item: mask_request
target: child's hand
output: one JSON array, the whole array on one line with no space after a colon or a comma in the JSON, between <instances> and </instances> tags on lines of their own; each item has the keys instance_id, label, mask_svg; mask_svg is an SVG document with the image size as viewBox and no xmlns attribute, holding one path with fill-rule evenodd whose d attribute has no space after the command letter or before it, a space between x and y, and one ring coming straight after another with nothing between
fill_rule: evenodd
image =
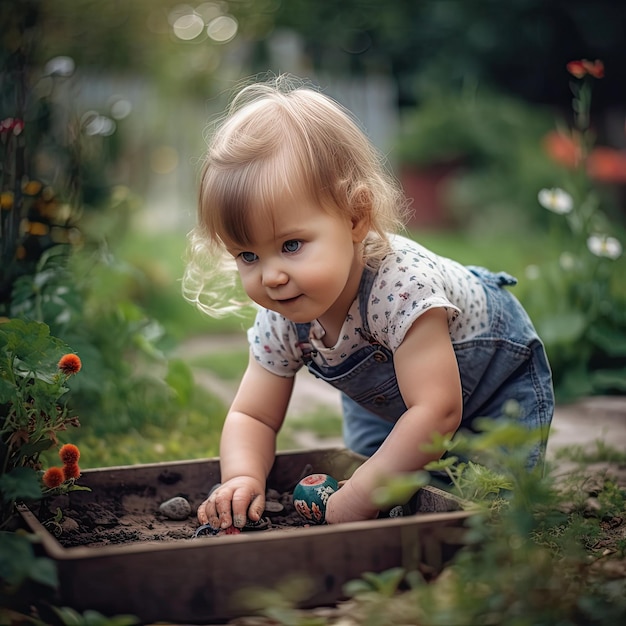
<instances>
[{"instance_id":1,"label":"child's hand","mask_svg":"<svg viewBox=\"0 0 626 626\"><path fill-rule=\"evenodd\" d=\"M366 520L375 518L379 511L372 505L369 493L360 493L355 486L353 480L349 480L341 483L341 488L330 496L327 503L325 519L328 524L333 524L354 521Z\"/></svg>"},{"instance_id":2,"label":"child's hand","mask_svg":"<svg viewBox=\"0 0 626 626\"><path fill-rule=\"evenodd\" d=\"M198 521L202 524L208 523L215 529L224 529L234 526L241 529L246 523L247 518L255 522L260 519L265 507L265 484L257 479L247 476L240 476L231 479L214 490L209 496L199 507L197 513Z\"/></svg>"}]
</instances>

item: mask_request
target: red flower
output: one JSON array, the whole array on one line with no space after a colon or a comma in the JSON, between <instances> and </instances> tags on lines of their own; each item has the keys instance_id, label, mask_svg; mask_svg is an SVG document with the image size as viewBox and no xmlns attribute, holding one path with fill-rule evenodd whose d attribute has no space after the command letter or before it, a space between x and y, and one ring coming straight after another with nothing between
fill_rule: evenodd
<instances>
[{"instance_id":1,"label":"red flower","mask_svg":"<svg viewBox=\"0 0 626 626\"><path fill-rule=\"evenodd\" d=\"M593 77L599 79L604 77L604 65L602 61L598 60L592 62L585 59L572 61L566 64L566 67L568 72L577 78L582 78L588 74Z\"/></svg>"},{"instance_id":2,"label":"red flower","mask_svg":"<svg viewBox=\"0 0 626 626\"><path fill-rule=\"evenodd\" d=\"M587 60L582 61L583 66L589 75L595 78L600 79L604 77L604 65L602 61L598 60L591 62Z\"/></svg>"},{"instance_id":3,"label":"red flower","mask_svg":"<svg viewBox=\"0 0 626 626\"><path fill-rule=\"evenodd\" d=\"M73 444L64 444L59 451L59 455L64 464L65 465L69 465L76 464L80 457L80 452L77 446Z\"/></svg>"},{"instance_id":4,"label":"red flower","mask_svg":"<svg viewBox=\"0 0 626 626\"><path fill-rule=\"evenodd\" d=\"M569 168L575 168L581 163L583 156L583 151L579 141L576 137L557 131L551 131L543 138L543 146L547 154L556 162Z\"/></svg>"},{"instance_id":5,"label":"red flower","mask_svg":"<svg viewBox=\"0 0 626 626\"><path fill-rule=\"evenodd\" d=\"M79 479L81 472L78 463L69 463L64 465L63 472L65 480L74 479Z\"/></svg>"},{"instance_id":6,"label":"red flower","mask_svg":"<svg viewBox=\"0 0 626 626\"><path fill-rule=\"evenodd\" d=\"M626 151L621 151L608 147L598 146L590 154L587 162L588 172L593 179L609 183L619 183L624 184L626 181Z\"/></svg>"},{"instance_id":7,"label":"red flower","mask_svg":"<svg viewBox=\"0 0 626 626\"><path fill-rule=\"evenodd\" d=\"M82 364L80 358L75 354L67 354L62 357L58 363L58 368L65 374L69 376L77 373L80 371Z\"/></svg>"},{"instance_id":8,"label":"red flower","mask_svg":"<svg viewBox=\"0 0 626 626\"><path fill-rule=\"evenodd\" d=\"M6 118L0 121L0 134L5 134L12 131L14 135L20 135L24 128L24 121L20 119L16 118Z\"/></svg>"},{"instance_id":9,"label":"red flower","mask_svg":"<svg viewBox=\"0 0 626 626\"><path fill-rule=\"evenodd\" d=\"M579 60L575 61L568 62L566 66L568 72L577 78L582 78L586 73L585 67L583 66L583 62Z\"/></svg>"},{"instance_id":10,"label":"red flower","mask_svg":"<svg viewBox=\"0 0 626 626\"><path fill-rule=\"evenodd\" d=\"M42 478L44 485L50 489L54 489L63 483L65 479L64 470L58 467L51 467L44 473Z\"/></svg>"}]
</instances>

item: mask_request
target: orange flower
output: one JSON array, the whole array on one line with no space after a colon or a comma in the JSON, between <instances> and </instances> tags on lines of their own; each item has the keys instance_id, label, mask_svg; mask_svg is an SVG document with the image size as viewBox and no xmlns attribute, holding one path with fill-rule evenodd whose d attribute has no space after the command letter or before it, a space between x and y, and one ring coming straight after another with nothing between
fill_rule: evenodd
<instances>
[{"instance_id":1,"label":"orange flower","mask_svg":"<svg viewBox=\"0 0 626 626\"><path fill-rule=\"evenodd\" d=\"M63 472L65 480L76 479L80 477L81 472L78 463L71 463L65 464L63 468Z\"/></svg>"},{"instance_id":2,"label":"orange flower","mask_svg":"<svg viewBox=\"0 0 626 626\"><path fill-rule=\"evenodd\" d=\"M578 166L582 159L582 149L579 142L573 137L560 131L551 131L543 138L543 145L546 152L550 157L554 161L569 168L574 168Z\"/></svg>"},{"instance_id":3,"label":"orange flower","mask_svg":"<svg viewBox=\"0 0 626 626\"><path fill-rule=\"evenodd\" d=\"M566 64L566 67L568 72L577 78L582 78L588 74L593 77L599 79L604 77L604 65L602 61L598 60L592 62L585 59L572 61Z\"/></svg>"},{"instance_id":4,"label":"orange flower","mask_svg":"<svg viewBox=\"0 0 626 626\"><path fill-rule=\"evenodd\" d=\"M588 74L595 78L600 79L604 77L604 65L602 61L598 60L591 62L583 58L582 64Z\"/></svg>"},{"instance_id":5,"label":"orange flower","mask_svg":"<svg viewBox=\"0 0 626 626\"><path fill-rule=\"evenodd\" d=\"M75 354L67 354L62 357L58 363L58 368L65 374L69 376L77 373L80 371L82 364L80 358Z\"/></svg>"},{"instance_id":6,"label":"orange flower","mask_svg":"<svg viewBox=\"0 0 626 626\"><path fill-rule=\"evenodd\" d=\"M620 183L622 184L626 182L626 151L621 151L608 147L602 146L598 146L590 154L587 162L588 172L591 177L596 180L609 183Z\"/></svg>"},{"instance_id":7,"label":"orange flower","mask_svg":"<svg viewBox=\"0 0 626 626\"><path fill-rule=\"evenodd\" d=\"M581 78L586 75L586 71L583 65L583 62L579 60L575 61L568 62L566 66L568 72L577 78Z\"/></svg>"},{"instance_id":8,"label":"orange flower","mask_svg":"<svg viewBox=\"0 0 626 626\"><path fill-rule=\"evenodd\" d=\"M80 457L80 452L77 446L69 443L62 446L59 451L59 455L64 465L71 465L77 463Z\"/></svg>"},{"instance_id":9,"label":"orange flower","mask_svg":"<svg viewBox=\"0 0 626 626\"><path fill-rule=\"evenodd\" d=\"M42 478L44 485L50 489L53 489L59 486L63 483L65 479L64 470L58 467L51 467L44 473Z\"/></svg>"}]
</instances>

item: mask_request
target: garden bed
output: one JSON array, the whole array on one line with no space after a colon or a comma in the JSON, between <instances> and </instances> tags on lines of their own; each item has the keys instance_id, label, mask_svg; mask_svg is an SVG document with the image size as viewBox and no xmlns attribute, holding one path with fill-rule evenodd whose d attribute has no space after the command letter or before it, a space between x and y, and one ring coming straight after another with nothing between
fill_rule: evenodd
<instances>
[{"instance_id":1,"label":"garden bed","mask_svg":"<svg viewBox=\"0 0 626 626\"><path fill-rule=\"evenodd\" d=\"M279 453L267 483L273 497L284 505L279 513L266 511L266 530L247 530L237 535L193 537L198 527L194 512L212 486L219 481L219 460L213 459L86 470L79 483L91 488L54 499L43 511L21 508L22 516L29 529L41 536L43 552L56 562L60 577L59 603L80 610L95 609L106 615L126 613L136 615L142 622L217 623L246 613L236 602L236 593L250 586L272 587L299 574L311 579L313 594L300 604L302 608L334 604L343 598L343 585L367 571L378 572L398 566L421 570L427 574L437 574L463 542L463 522L469 515L452 496L430 486L419 491L410 502L404 516L330 526L305 526L291 507L290 492L303 475L314 472L328 473L339 480L348 478L363 459L341 448ZM161 503L179 495L191 503L192 513L184 520L169 520L158 510ZM43 521L59 507L65 516L58 525ZM57 538L53 532L63 530Z\"/></svg>"}]
</instances>

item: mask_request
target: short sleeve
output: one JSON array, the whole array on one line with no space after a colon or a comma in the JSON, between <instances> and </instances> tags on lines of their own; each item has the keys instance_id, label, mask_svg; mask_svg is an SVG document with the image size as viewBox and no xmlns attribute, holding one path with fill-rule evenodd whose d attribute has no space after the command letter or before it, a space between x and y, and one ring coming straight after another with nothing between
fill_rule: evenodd
<instances>
[{"instance_id":1,"label":"short sleeve","mask_svg":"<svg viewBox=\"0 0 626 626\"><path fill-rule=\"evenodd\" d=\"M402 342L408 330L419 317L432 308L441 307L446 309L450 326L460 314L460 308L450 301L444 286L444 281L434 261L422 252L401 249L386 258L378 270L369 296L368 311L368 320L373 337L394 352Z\"/></svg>"},{"instance_id":2,"label":"short sleeve","mask_svg":"<svg viewBox=\"0 0 626 626\"><path fill-rule=\"evenodd\" d=\"M254 358L262 367L279 376L286 377L293 377L303 364L302 357L302 352L298 345L298 339L295 325L284 317L275 312L265 309L260 309L256 316L254 324L248 331L247 335L251 351Z\"/></svg>"}]
</instances>

